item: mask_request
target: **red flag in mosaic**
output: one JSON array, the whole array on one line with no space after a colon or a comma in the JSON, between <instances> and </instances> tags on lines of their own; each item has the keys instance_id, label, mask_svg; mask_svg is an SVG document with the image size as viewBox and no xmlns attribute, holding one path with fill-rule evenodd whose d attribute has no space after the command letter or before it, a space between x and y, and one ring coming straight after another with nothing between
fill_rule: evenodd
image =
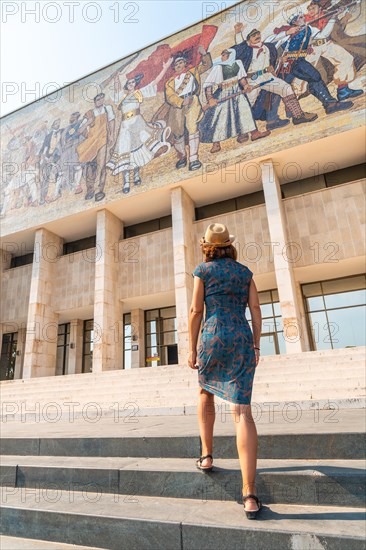
<instances>
[{"instance_id":1,"label":"red flag in mosaic","mask_svg":"<svg viewBox=\"0 0 366 550\"><path fill-rule=\"evenodd\" d=\"M168 44L159 45L156 49L147 59L140 62L133 71L126 74L127 78L133 78L137 75L142 73L144 76L140 82L138 87L142 87L153 81L161 71L163 67L163 62L167 62L170 57L174 57L179 52L185 52L188 58L189 68L198 65L201 57L198 51L200 44L207 51L211 43L217 32L218 27L213 25L203 25L202 32L186 39L172 48ZM165 75L164 79L158 83L158 91L163 91L165 82L174 74L173 68L171 66Z\"/></svg>"}]
</instances>

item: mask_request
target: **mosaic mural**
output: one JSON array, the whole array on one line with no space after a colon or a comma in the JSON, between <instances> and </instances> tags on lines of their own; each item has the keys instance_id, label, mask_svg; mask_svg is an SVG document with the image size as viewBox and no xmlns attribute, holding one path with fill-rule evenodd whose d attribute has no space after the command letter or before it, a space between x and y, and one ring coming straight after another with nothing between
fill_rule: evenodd
<instances>
[{"instance_id":1,"label":"mosaic mural","mask_svg":"<svg viewBox=\"0 0 366 550\"><path fill-rule=\"evenodd\" d=\"M7 234L154 188L191 178L216 162L236 163L363 125L364 99L363 92L365 55L364 2L348 0L310 0L291 3L291 9L283 9L284 3L277 2L270 10L266 1L257 19L240 17L240 5L245 5L248 17L251 7L258 12L258 3L245 2L226 12L222 12L96 73L60 91L1 119L1 233Z\"/></svg>"}]
</instances>

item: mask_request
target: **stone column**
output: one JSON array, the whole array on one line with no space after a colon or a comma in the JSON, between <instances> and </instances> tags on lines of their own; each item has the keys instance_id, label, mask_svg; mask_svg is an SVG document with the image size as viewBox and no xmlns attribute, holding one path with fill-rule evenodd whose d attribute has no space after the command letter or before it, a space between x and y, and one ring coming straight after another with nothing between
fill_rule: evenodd
<instances>
[{"instance_id":1,"label":"stone column","mask_svg":"<svg viewBox=\"0 0 366 550\"><path fill-rule=\"evenodd\" d=\"M55 375L56 367L58 315L53 309L52 300L54 289L54 281L58 258L62 253L62 238L41 227L35 234L35 248L32 272L28 313L23 372L23 378L47 376Z\"/></svg>"},{"instance_id":2,"label":"stone column","mask_svg":"<svg viewBox=\"0 0 366 550\"><path fill-rule=\"evenodd\" d=\"M82 372L82 364L83 342L83 320L78 319L70 321L70 338L69 353L68 364L66 368L66 374L77 374Z\"/></svg>"},{"instance_id":3,"label":"stone column","mask_svg":"<svg viewBox=\"0 0 366 550\"><path fill-rule=\"evenodd\" d=\"M4 249L0 249L0 276L2 279L2 273L10 268L12 256L10 252ZM5 335L6 331L6 322L4 327L4 324L0 324L0 347L2 344L2 338L4 333ZM1 279L0 284L0 289L1 287L3 282Z\"/></svg>"},{"instance_id":4,"label":"stone column","mask_svg":"<svg viewBox=\"0 0 366 550\"><path fill-rule=\"evenodd\" d=\"M4 331L4 326L1 322L0 325L0 354L1 352L2 346L3 336L5 332Z\"/></svg>"},{"instance_id":5,"label":"stone column","mask_svg":"<svg viewBox=\"0 0 366 550\"><path fill-rule=\"evenodd\" d=\"M0 271L1 273L10 268L11 260L12 256L10 252L6 250L2 249L0 249Z\"/></svg>"},{"instance_id":6,"label":"stone column","mask_svg":"<svg viewBox=\"0 0 366 550\"><path fill-rule=\"evenodd\" d=\"M122 236L123 224L116 216L104 209L97 212L96 252L94 316L95 336L93 351L93 372L118 369L122 369L122 351L123 347L122 316L123 307L118 295L118 271L119 267L118 244Z\"/></svg>"},{"instance_id":7,"label":"stone column","mask_svg":"<svg viewBox=\"0 0 366 550\"><path fill-rule=\"evenodd\" d=\"M275 272L282 316L287 353L298 353L306 350L304 332L302 324L300 307L296 290L296 283L293 270L293 266L286 256L286 246L288 242L286 217L281 195L280 185L276 176L275 169L271 159L261 162L262 181L271 240L273 249Z\"/></svg>"},{"instance_id":8,"label":"stone column","mask_svg":"<svg viewBox=\"0 0 366 550\"><path fill-rule=\"evenodd\" d=\"M131 346L138 345L138 350L135 351L131 350L131 368L138 368L146 366L145 355L145 328L144 323L145 321L144 310L140 309L132 309L131 312L131 334L132 338L131 342Z\"/></svg>"},{"instance_id":9,"label":"stone column","mask_svg":"<svg viewBox=\"0 0 366 550\"><path fill-rule=\"evenodd\" d=\"M182 187L176 187L171 192L172 224L173 246L174 275L175 279L175 292L177 323L178 337L178 360L180 365L186 365L189 351L189 336L188 327L189 309L191 304L193 288L193 281L192 272L194 268L194 258L192 234L192 226L195 218L194 203L190 196L186 193Z\"/></svg>"},{"instance_id":10,"label":"stone column","mask_svg":"<svg viewBox=\"0 0 366 550\"><path fill-rule=\"evenodd\" d=\"M0 350L1 352L3 335L10 332L14 332L18 333L17 352L20 348L20 334L21 330L18 323L12 323L14 322L0 324ZM5 249L0 249L0 277L2 277L2 273L10 268L12 255L10 251ZM22 356L16 356L16 362L14 372L14 378L21 378L21 362L23 358L23 345L22 347ZM16 247L10 243L4 243L5 246L11 249ZM2 285L2 281L0 281L0 286Z\"/></svg>"},{"instance_id":11,"label":"stone column","mask_svg":"<svg viewBox=\"0 0 366 550\"><path fill-rule=\"evenodd\" d=\"M24 361L25 346L26 336L26 329L27 328L23 327L18 329L17 344L17 352L15 364L14 375L14 379L22 379L22 373Z\"/></svg>"},{"instance_id":12,"label":"stone column","mask_svg":"<svg viewBox=\"0 0 366 550\"><path fill-rule=\"evenodd\" d=\"M301 323L301 332L304 336L304 340L303 344L304 348L303 351L311 351L310 337L309 339L308 329L306 321L306 314L301 290L301 286L299 282L295 280L295 288L297 299L299 316Z\"/></svg>"}]
</instances>

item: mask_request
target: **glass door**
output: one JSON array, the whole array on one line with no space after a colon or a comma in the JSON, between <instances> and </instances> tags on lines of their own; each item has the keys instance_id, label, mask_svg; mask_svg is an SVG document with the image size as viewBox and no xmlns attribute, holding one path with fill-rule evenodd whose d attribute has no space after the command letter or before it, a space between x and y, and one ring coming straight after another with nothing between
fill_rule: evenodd
<instances>
[{"instance_id":1,"label":"glass door","mask_svg":"<svg viewBox=\"0 0 366 550\"><path fill-rule=\"evenodd\" d=\"M0 366L0 380L10 380L14 379L17 345L18 333L9 333L3 335L1 351Z\"/></svg>"},{"instance_id":2,"label":"glass door","mask_svg":"<svg viewBox=\"0 0 366 550\"><path fill-rule=\"evenodd\" d=\"M56 375L65 375L67 371L68 359L69 355L70 333L70 323L58 325L57 355L56 368Z\"/></svg>"},{"instance_id":3,"label":"glass door","mask_svg":"<svg viewBox=\"0 0 366 550\"><path fill-rule=\"evenodd\" d=\"M178 364L178 345L177 330L176 309L174 305L171 307L161 308L145 311L145 330L146 352L146 366L153 366L174 364Z\"/></svg>"}]
</instances>

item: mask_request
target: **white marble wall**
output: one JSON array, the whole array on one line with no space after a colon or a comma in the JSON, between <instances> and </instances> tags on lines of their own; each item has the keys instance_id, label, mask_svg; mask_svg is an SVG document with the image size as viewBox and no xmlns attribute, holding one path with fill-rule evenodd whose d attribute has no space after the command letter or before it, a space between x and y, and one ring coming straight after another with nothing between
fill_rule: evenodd
<instances>
[{"instance_id":1,"label":"white marble wall","mask_svg":"<svg viewBox=\"0 0 366 550\"><path fill-rule=\"evenodd\" d=\"M365 255L366 245L365 199L366 191L366 180L360 180L355 182L332 187L285 199L283 202L286 214L287 228L290 239L296 242L300 253L294 267L300 267L319 263L328 262L330 267L332 261L339 261Z\"/></svg>"},{"instance_id":2,"label":"white marble wall","mask_svg":"<svg viewBox=\"0 0 366 550\"><path fill-rule=\"evenodd\" d=\"M55 374L56 366L57 336L58 316L53 305L53 294L55 275L57 267L58 258L62 253L62 239L44 228L37 230L35 238L35 254L32 269L29 304L28 308L27 327L23 371L23 378L27 378L43 376L51 376Z\"/></svg>"},{"instance_id":3,"label":"white marble wall","mask_svg":"<svg viewBox=\"0 0 366 550\"><path fill-rule=\"evenodd\" d=\"M54 295L54 306L56 310L60 311L64 310L89 307L94 305L96 250L97 249L93 248L63 256L59 259L55 276Z\"/></svg>"},{"instance_id":4,"label":"white marble wall","mask_svg":"<svg viewBox=\"0 0 366 550\"><path fill-rule=\"evenodd\" d=\"M194 259L195 265L201 263L203 259L201 249L199 245L199 239L203 236L208 225L217 221L226 225L231 233L237 237L233 243L238 252L238 261L247 266L252 270L254 274L260 274L274 271L274 266L273 259L269 253L269 246L265 243L270 243L270 235L265 205L257 205L246 209L227 213L197 221L193 225L193 233Z\"/></svg>"},{"instance_id":5,"label":"white marble wall","mask_svg":"<svg viewBox=\"0 0 366 550\"><path fill-rule=\"evenodd\" d=\"M1 275L1 297L0 318L1 322L10 322L19 327L27 321L29 299L32 276L32 265L26 265L4 271Z\"/></svg>"},{"instance_id":6,"label":"white marble wall","mask_svg":"<svg viewBox=\"0 0 366 550\"><path fill-rule=\"evenodd\" d=\"M172 190L171 195L173 230L173 254L176 306L176 310L178 337L178 350L179 364L186 364L189 351L189 339L188 324L189 310L191 305L193 286L193 281L192 272L194 268L194 247L193 240L194 204L191 198L180 186Z\"/></svg>"},{"instance_id":7,"label":"white marble wall","mask_svg":"<svg viewBox=\"0 0 366 550\"><path fill-rule=\"evenodd\" d=\"M304 332L302 326L301 316L296 289L296 283L292 264L284 252L286 244L290 241L287 233L286 216L281 195L280 187L272 161L268 160L261 163L262 181L270 233L271 241L275 246L273 246L273 253L277 286L279 297L287 353L297 353L305 350L305 343Z\"/></svg>"},{"instance_id":8,"label":"white marble wall","mask_svg":"<svg viewBox=\"0 0 366 550\"><path fill-rule=\"evenodd\" d=\"M105 370L122 369L122 304L118 297L118 273L119 269L118 246L123 230L122 222L110 212L105 209L97 212L97 225L96 244L97 251L95 267L94 317L93 373Z\"/></svg>"},{"instance_id":9,"label":"white marble wall","mask_svg":"<svg viewBox=\"0 0 366 550\"><path fill-rule=\"evenodd\" d=\"M9 270L11 254L1 251L1 296L0 321L3 332L17 332L26 329L27 339L22 357L17 360L17 376L21 371L24 357L23 377L54 375L56 347L42 331L46 325L57 325L58 312L62 312L63 323L70 310L70 321L75 318L75 310L94 310L96 324L103 328L100 342L96 342L94 360L95 370L122 368L122 301L174 291L177 311L180 363L185 362L188 351L188 312L191 300L193 284L192 271L202 258L199 241L209 223L219 221L226 224L237 237L235 243L239 253L239 260L246 265L257 275L269 274L276 277L284 323L289 331L288 352L309 348L300 288L300 281L296 280L296 268L324 262L324 254L330 254L329 244L334 244L338 260L351 260L356 257L363 257L365 248L365 180L324 189L282 200L277 183L267 164L264 170L265 205L260 205L194 222L194 203L182 187L173 188L171 196L173 227L126 240L121 239L122 222L105 209L98 212L97 248L61 257L57 255L51 261L38 252L43 249L61 250L62 239L45 229L38 229L35 242L36 258L34 264ZM78 348L70 356L69 372L81 372L81 321L76 321L78 328ZM283 253L283 247L287 241L296 242L301 252L296 262L288 263ZM144 366L143 329L139 330L139 351L133 354L133 366ZM291 343L291 326L296 330L300 323L304 338ZM143 313L136 303L133 307L139 326L143 325ZM333 278L332 263L324 263L325 277ZM323 256L316 258L313 243L317 243ZM274 255L269 254L269 243L280 243L274 250Z\"/></svg>"},{"instance_id":10,"label":"white marble wall","mask_svg":"<svg viewBox=\"0 0 366 550\"><path fill-rule=\"evenodd\" d=\"M119 246L119 290L121 299L142 296L174 290L174 270L173 255L172 232L171 227L148 234L120 241Z\"/></svg>"}]
</instances>

